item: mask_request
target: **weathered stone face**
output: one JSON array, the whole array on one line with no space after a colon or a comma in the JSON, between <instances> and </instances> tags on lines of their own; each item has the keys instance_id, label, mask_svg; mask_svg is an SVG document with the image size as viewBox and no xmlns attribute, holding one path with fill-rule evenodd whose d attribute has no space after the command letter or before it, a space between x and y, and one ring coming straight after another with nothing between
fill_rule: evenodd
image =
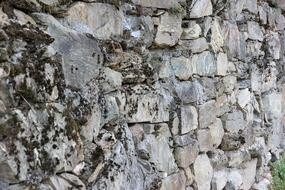
<instances>
[{"instance_id":1,"label":"weathered stone face","mask_svg":"<svg viewBox=\"0 0 285 190\"><path fill-rule=\"evenodd\" d=\"M182 31L181 25L182 19L181 15L176 15L170 14L166 12L166 13L161 16L160 20L160 24L159 24L157 33L155 39L155 44L161 47L166 47L171 46L169 47L176 45L176 44L180 38Z\"/></svg>"},{"instance_id":2,"label":"weathered stone face","mask_svg":"<svg viewBox=\"0 0 285 190\"><path fill-rule=\"evenodd\" d=\"M15 190L29 189L132 190L269 190L272 182L270 163L280 158L284 150L285 100L284 64L285 56L285 20L283 0L191 0L80 0L8 0L1 2L0 15L0 189Z\"/></svg>"},{"instance_id":3,"label":"weathered stone face","mask_svg":"<svg viewBox=\"0 0 285 190\"><path fill-rule=\"evenodd\" d=\"M184 134L190 132L191 130L195 130L198 126L198 114L196 108L192 106L183 106L181 109L181 134Z\"/></svg>"},{"instance_id":4,"label":"weathered stone face","mask_svg":"<svg viewBox=\"0 0 285 190\"><path fill-rule=\"evenodd\" d=\"M48 32L55 40L52 46L56 51L60 52L63 56L63 71L65 76L65 80L66 84L80 89L95 76L98 76L100 66L102 63L103 56L97 42L91 39L80 33L78 33L63 26L54 18L52 16L38 13L35 13L34 16L42 22L48 26Z\"/></svg>"},{"instance_id":5,"label":"weathered stone face","mask_svg":"<svg viewBox=\"0 0 285 190\"><path fill-rule=\"evenodd\" d=\"M212 4L210 0L200 0L196 1L193 1L190 7L190 18L198 18L206 16L211 15L213 11Z\"/></svg>"},{"instance_id":6,"label":"weathered stone face","mask_svg":"<svg viewBox=\"0 0 285 190\"><path fill-rule=\"evenodd\" d=\"M198 114L199 112L199 127L201 128L205 128L207 127L215 121L216 117L216 110L215 101L209 101L204 104L200 106L199 107Z\"/></svg>"},{"instance_id":7,"label":"weathered stone face","mask_svg":"<svg viewBox=\"0 0 285 190\"><path fill-rule=\"evenodd\" d=\"M237 110L231 113L228 113L226 117L225 115L225 129L230 132L233 133L237 133L241 130L242 130L246 127L246 123L244 119L243 113L241 111Z\"/></svg>"},{"instance_id":8,"label":"weathered stone face","mask_svg":"<svg viewBox=\"0 0 285 190\"><path fill-rule=\"evenodd\" d=\"M223 33L226 50L228 55L230 59L235 58L237 58L243 60L245 59L245 39L242 33L240 33L238 28L236 24L226 21L224 23Z\"/></svg>"},{"instance_id":9,"label":"weathered stone face","mask_svg":"<svg viewBox=\"0 0 285 190\"><path fill-rule=\"evenodd\" d=\"M62 22L65 26L75 30L81 33L89 33L93 34L96 38L101 39L108 39L114 35L121 35L123 31L123 16L122 12L118 11L114 6L108 4L98 3L88 3L78 2L73 5L67 12L68 16L63 19Z\"/></svg>"},{"instance_id":10,"label":"weathered stone face","mask_svg":"<svg viewBox=\"0 0 285 190\"><path fill-rule=\"evenodd\" d=\"M210 190L211 188L211 182L213 174L213 170L209 159L207 155L205 154L201 154L203 155L199 155L195 161L194 165L194 169L195 181L199 190Z\"/></svg>"}]
</instances>

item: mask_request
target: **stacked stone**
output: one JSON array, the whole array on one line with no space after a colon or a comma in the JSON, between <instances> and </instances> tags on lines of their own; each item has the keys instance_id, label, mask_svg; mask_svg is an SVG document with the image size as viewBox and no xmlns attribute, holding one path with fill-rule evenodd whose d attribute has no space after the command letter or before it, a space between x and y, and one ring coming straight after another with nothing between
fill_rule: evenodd
<instances>
[{"instance_id":1,"label":"stacked stone","mask_svg":"<svg viewBox=\"0 0 285 190\"><path fill-rule=\"evenodd\" d=\"M173 190L263 190L270 189L271 177L269 163L279 158L284 150L285 100L285 16L285 4L283 0L270 1L242 0L134 0L127 1L113 0L100 1L96 0L20 0L16 3L12 1L2 2L0 12L0 132L0 188L12 190L23 189L74 189L144 190L148 189Z\"/></svg>"}]
</instances>

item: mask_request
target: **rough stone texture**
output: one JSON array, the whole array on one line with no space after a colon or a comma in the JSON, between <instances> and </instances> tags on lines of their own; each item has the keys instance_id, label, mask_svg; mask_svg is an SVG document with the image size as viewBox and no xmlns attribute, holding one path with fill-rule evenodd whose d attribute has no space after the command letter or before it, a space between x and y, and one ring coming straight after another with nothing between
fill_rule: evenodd
<instances>
[{"instance_id":1,"label":"rough stone texture","mask_svg":"<svg viewBox=\"0 0 285 190\"><path fill-rule=\"evenodd\" d=\"M161 47L174 46L178 41L179 40L182 33L182 29L181 25L182 19L181 15L176 15L170 14L166 12L166 13L163 14L160 19L160 23L158 27L158 30L155 39L156 46L157 45Z\"/></svg>"},{"instance_id":2,"label":"rough stone texture","mask_svg":"<svg viewBox=\"0 0 285 190\"><path fill-rule=\"evenodd\" d=\"M243 189L248 190L251 188L255 181L256 169L257 163L257 159L253 159L253 160L246 163L244 163L244 169L241 170L241 172L243 179L243 183L241 187L239 188Z\"/></svg>"},{"instance_id":3,"label":"rough stone texture","mask_svg":"<svg viewBox=\"0 0 285 190\"><path fill-rule=\"evenodd\" d=\"M214 171L212 181L211 188L214 190L221 190L226 186L227 182L228 173L227 172L224 168L223 170L220 170Z\"/></svg>"},{"instance_id":4,"label":"rough stone texture","mask_svg":"<svg viewBox=\"0 0 285 190\"><path fill-rule=\"evenodd\" d=\"M184 106L182 107L181 108L181 134L184 134L190 132L191 130L195 130L198 126L198 114L196 108L192 106Z\"/></svg>"},{"instance_id":5,"label":"rough stone texture","mask_svg":"<svg viewBox=\"0 0 285 190\"><path fill-rule=\"evenodd\" d=\"M184 190L186 187L186 178L183 171L180 171L179 173L171 175L166 178L165 177L162 181L162 184L160 189L163 190L173 190L171 189Z\"/></svg>"},{"instance_id":6,"label":"rough stone texture","mask_svg":"<svg viewBox=\"0 0 285 190\"><path fill-rule=\"evenodd\" d=\"M241 130L242 130L246 127L246 123L244 119L243 113L241 111L237 110L232 113L228 113L226 117L225 118L225 126L224 126L226 130L232 133L237 133Z\"/></svg>"},{"instance_id":7,"label":"rough stone texture","mask_svg":"<svg viewBox=\"0 0 285 190\"><path fill-rule=\"evenodd\" d=\"M43 189L120 190L269 190L271 186L270 163L280 158L284 151L285 97L284 61L285 57L285 22L283 1L247 0L177 0L81 0L7 0L1 2L0 15L0 189L15 190Z\"/></svg>"},{"instance_id":8,"label":"rough stone texture","mask_svg":"<svg viewBox=\"0 0 285 190\"><path fill-rule=\"evenodd\" d=\"M211 15L213 11L212 4L210 0L196 0L198 1L193 1L190 7L190 18L198 18L206 16Z\"/></svg>"},{"instance_id":9,"label":"rough stone texture","mask_svg":"<svg viewBox=\"0 0 285 190\"><path fill-rule=\"evenodd\" d=\"M195 181L199 190L210 190L211 186L211 182L213 174L213 169L211 165L210 161L207 155L205 154L201 154L203 155L199 155L195 161L194 165L194 169Z\"/></svg>"},{"instance_id":10,"label":"rough stone texture","mask_svg":"<svg viewBox=\"0 0 285 190\"><path fill-rule=\"evenodd\" d=\"M194 70L193 65L191 62L191 60L184 57L179 57L177 58L172 58L171 61L171 65L174 73L177 78L181 80L188 80L191 76L192 75Z\"/></svg>"},{"instance_id":11,"label":"rough stone texture","mask_svg":"<svg viewBox=\"0 0 285 190\"><path fill-rule=\"evenodd\" d=\"M199 75L206 76L210 76L215 74L216 72L216 65L213 54L208 51L204 51L203 53L198 54L194 54L194 56L192 58L193 65L194 63L196 67L196 71L195 73Z\"/></svg>"},{"instance_id":12,"label":"rough stone texture","mask_svg":"<svg viewBox=\"0 0 285 190\"><path fill-rule=\"evenodd\" d=\"M191 142L191 144L181 147L176 147L174 152L176 161L178 166L178 167L185 168L189 167L190 165L190 164L194 163L194 162L198 155L199 151L198 147L198 143L194 141L195 142Z\"/></svg>"},{"instance_id":13,"label":"rough stone texture","mask_svg":"<svg viewBox=\"0 0 285 190\"><path fill-rule=\"evenodd\" d=\"M216 146L216 148L221 144L222 140L222 139L224 135L224 130L223 125L221 120L217 118L215 122L209 126L210 131L211 135L212 142L215 148Z\"/></svg>"},{"instance_id":14,"label":"rough stone texture","mask_svg":"<svg viewBox=\"0 0 285 190\"><path fill-rule=\"evenodd\" d=\"M183 31L181 38L181 39L186 40L196 39L199 38L200 34L201 35L202 30L199 24L194 23L189 25L191 26L188 28L184 28Z\"/></svg>"},{"instance_id":15,"label":"rough stone texture","mask_svg":"<svg viewBox=\"0 0 285 190\"><path fill-rule=\"evenodd\" d=\"M201 128L205 128L207 127L215 121L216 117L216 110L215 101L211 100L213 101L209 101L204 104L200 106L199 107L198 111L199 115L199 127Z\"/></svg>"},{"instance_id":16,"label":"rough stone texture","mask_svg":"<svg viewBox=\"0 0 285 190\"><path fill-rule=\"evenodd\" d=\"M216 19L212 21L211 31L212 35L211 36L211 40L210 44L214 52L217 53L221 48L224 44L224 40L223 39L221 30L220 25L217 19Z\"/></svg>"},{"instance_id":17,"label":"rough stone texture","mask_svg":"<svg viewBox=\"0 0 285 190\"><path fill-rule=\"evenodd\" d=\"M97 75L99 75L99 68L102 61L102 55L96 41L90 39L84 35L71 30L63 26L53 17L49 15L39 13L35 13L34 16L42 22L49 26L48 28L48 32L52 37L56 39L52 45L54 49L62 54L63 58L63 71L65 76L66 84L78 88L83 88L86 83L92 78Z\"/></svg>"},{"instance_id":18,"label":"rough stone texture","mask_svg":"<svg viewBox=\"0 0 285 190\"><path fill-rule=\"evenodd\" d=\"M197 134L197 138L199 143L199 149L201 152L205 152L209 151L213 149L213 141L212 139L210 130L206 129L202 129L204 130L198 130Z\"/></svg>"},{"instance_id":19,"label":"rough stone texture","mask_svg":"<svg viewBox=\"0 0 285 190\"><path fill-rule=\"evenodd\" d=\"M73 29L81 33L91 33L96 37L100 39L107 39L114 35L118 35L122 34L123 30L122 25L123 20L123 16L122 12L118 11L114 6L108 4L98 3L93 3L89 4L89 3L78 2L73 5L67 12L68 16L63 19L62 21L65 26Z\"/></svg>"},{"instance_id":20,"label":"rough stone texture","mask_svg":"<svg viewBox=\"0 0 285 190\"><path fill-rule=\"evenodd\" d=\"M260 28L258 24L258 23L250 21L247 22L248 30L248 35L249 39L262 41L264 37L263 33Z\"/></svg>"},{"instance_id":21,"label":"rough stone texture","mask_svg":"<svg viewBox=\"0 0 285 190\"><path fill-rule=\"evenodd\" d=\"M227 74L228 68L228 59L226 54L224 53L219 53L217 56L217 72L216 74L221 76L225 76Z\"/></svg>"}]
</instances>

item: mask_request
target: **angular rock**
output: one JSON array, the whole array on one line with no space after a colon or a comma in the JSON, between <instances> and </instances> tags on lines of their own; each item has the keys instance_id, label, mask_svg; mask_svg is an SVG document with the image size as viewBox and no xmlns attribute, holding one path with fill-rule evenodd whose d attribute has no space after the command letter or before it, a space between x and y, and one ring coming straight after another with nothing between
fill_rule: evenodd
<instances>
[{"instance_id":1,"label":"angular rock","mask_svg":"<svg viewBox=\"0 0 285 190\"><path fill-rule=\"evenodd\" d=\"M168 121L169 119L169 114L167 110L168 105L168 101L167 97L162 96L158 94L155 92L153 92L148 89L144 89L144 86L137 86L132 89L137 93L131 93L127 94L127 105L126 109L128 114L127 119L129 123L148 122L161 122Z\"/></svg>"},{"instance_id":2,"label":"angular rock","mask_svg":"<svg viewBox=\"0 0 285 190\"><path fill-rule=\"evenodd\" d=\"M102 78L99 80L103 80L102 81L100 84L101 89L105 92L109 92L117 90L122 86L122 74L119 72L113 70L109 68L104 68L102 74L101 73Z\"/></svg>"},{"instance_id":3,"label":"angular rock","mask_svg":"<svg viewBox=\"0 0 285 190\"><path fill-rule=\"evenodd\" d=\"M19 10L14 9L14 13L17 18L17 20L21 23L19 24L23 24L32 23L30 24L36 25L36 23L33 19L33 18L23 12Z\"/></svg>"},{"instance_id":4,"label":"angular rock","mask_svg":"<svg viewBox=\"0 0 285 190\"><path fill-rule=\"evenodd\" d=\"M198 144L195 142L197 141L192 138L194 137L191 137L191 136L189 133L184 135L179 135L175 136L174 141L177 146L182 146L180 147L192 144Z\"/></svg>"},{"instance_id":5,"label":"angular rock","mask_svg":"<svg viewBox=\"0 0 285 190\"><path fill-rule=\"evenodd\" d=\"M266 36L266 42L268 46L268 50L270 54L273 59L280 59L281 48L280 37L279 39L279 34L275 32L270 32L269 35Z\"/></svg>"},{"instance_id":6,"label":"angular rock","mask_svg":"<svg viewBox=\"0 0 285 190\"><path fill-rule=\"evenodd\" d=\"M184 190L186 187L186 178L183 171L178 172L180 173L173 174L163 179L162 182L160 190L174 190L172 189L179 190Z\"/></svg>"},{"instance_id":7,"label":"angular rock","mask_svg":"<svg viewBox=\"0 0 285 190\"><path fill-rule=\"evenodd\" d=\"M211 76L215 74L216 74L217 67L216 69L216 63L213 54L208 51L201 52L203 53L193 55L192 60L193 64L197 65L196 66L196 71L195 73L202 76Z\"/></svg>"},{"instance_id":8,"label":"angular rock","mask_svg":"<svg viewBox=\"0 0 285 190\"><path fill-rule=\"evenodd\" d=\"M184 82L180 82L175 85L175 90L179 99L180 99L183 104L186 104L191 103L197 101L197 97L199 92L198 91L193 83L189 81L182 81Z\"/></svg>"},{"instance_id":9,"label":"angular rock","mask_svg":"<svg viewBox=\"0 0 285 190\"><path fill-rule=\"evenodd\" d=\"M229 15L229 19L233 20L235 20L233 21L238 20L238 18L239 18L244 6L245 2L245 0L233 0L229 2L229 9L228 13Z\"/></svg>"},{"instance_id":10,"label":"angular rock","mask_svg":"<svg viewBox=\"0 0 285 190\"><path fill-rule=\"evenodd\" d=\"M198 115L197 111L195 107L191 106L187 105L189 106L185 106L181 107L181 134L184 134L196 129L198 126Z\"/></svg>"},{"instance_id":11,"label":"angular rock","mask_svg":"<svg viewBox=\"0 0 285 190\"><path fill-rule=\"evenodd\" d=\"M186 178L186 185L188 186L192 184L193 184L194 180L195 175L194 177L193 173L189 167L185 169L184 170Z\"/></svg>"},{"instance_id":12,"label":"angular rock","mask_svg":"<svg viewBox=\"0 0 285 190\"><path fill-rule=\"evenodd\" d=\"M246 51L247 49L247 56L251 59L257 58L261 57L265 55L265 53L266 52L262 51L262 43L257 41L249 41L247 44Z\"/></svg>"},{"instance_id":13,"label":"angular rock","mask_svg":"<svg viewBox=\"0 0 285 190\"><path fill-rule=\"evenodd\" d=\"M253 185L253 190L266 190L270 189L271 182L267 179L265 178L261 180L260 179L259 183L257 183Z\"/></svg>"},{"instance_id":14,"label":"angular rock","mask_svg":"<svg viewBox=\"0 0 285 190\"><path fill-rule=\"evenodd\" d=\"M68 16L63 19L62 23L67 27L69 27L81 33L89 33L93 34L96 38L103 39L108 39L112 36L117 35L121 35L123 32L122 24L123 20L123 15L121 11L119 11L113 6L109 4L99 3L92 3L76 2L68 11Z\"/></svg>"},{"instance_id":15,"label":"angular rock","mask_svg":"<svg viewBox=\"0 0 285 190\"><path fill-rule=\"evenodd\" d=\"M240 140L240 136L237 134L225 133L223 137L223 139L221 145L221 149L225 151L237 150L238 149L241 147L242 143Z\"/></svg>"},{"instance_id":16,"label":"angular rock","mask_svg":"<svg viewBox=\"0 0 285 190\"><path fill-rule=\"evenodd\" d=\"M226 186L228 173L226 173L228 172L224 169L220 170L215 171L217 170L214 171L214 172L212 181L211 186L213 190L224 190L222 189Z\"/></svg>"},{"instance_id":17,"label":"angular rock","mask_svg":"<svg viewBox=\"0 0 285 190\"><path fill-rule=\"evenodd\" d=\"M246 121L244 119L243 113L241 111L237 110L233 111L235 112L229 113L222 119L225 121L225 126L224 126L226 130L232 133L237 133L241 130L244 130L246 126Z\"/></svg>"},{"instance_id":18,"label":"angular rock","mask_svg":"<svg viewBox=\"0 0 285 190\"><path fill-rule=\"evenodd\" d=\"M214 52L216 53L220 50L224 43L224 38L223 40L222 32L220 26L220 25L217 19L214 19L212 23L211 30L212 36L211 34L211 39L210 44Z\"/></svg>"},{"instance_id":19,"label":"angular rock","mask_svg":"<svg viewBox=\"0 0 285 190\"><path fill-rule=\"evenodd\" d=\"M194 165L194 169L195 181L197 184L198 190L210 190L211 186L211 182L213 174L213 169L211 165L210 161L207 155L205 154L200 154L195 161Z\"/></svg>"},{"instance_id":20,"label":"angular rock","mask_svg":"<svg viewBox=\"0 0 285 190\"><path fill-rule=\"evenodd\" d=\"M181 147L176 147L174 151L174 155L176 162L178 166L178 167L185 168L189 167L194 162L198 155L199 151L198 145L197 141L192 141L191 144Z\"/></svg>"},{"instance_id":21,"label":"angular rock","mask_svg":"<svg viewBox=\"0 0 285 190\"><path fill-rule=\"evenodd\" d=\"M244 36L240 33L236 23L232 23L227 21L224 21L223 34L224 38L224 42L228 56L230 60L233 58L238 58L242 60L244 60L246 55L246 45Z\"/></svg>"},{"instance_id":22,"label":"angular rock","mask_svg":"<svg viewBox=\"0 0 285 190\"><path fill-rule=\"evenodd\" d=\"M234 89L236 87L237 81L237 77L231 75L227 75L229 76L226 76L222 79L224 84L226 94L227 93L231 93Z\"/></svg>"},{"instance_id":23,"label":"angular rock","mask_svg":"<svg viewBox=\"0 0 285 190\"><path fill-rule=\"evenodd\" d=\"M229 97L225 94L223 94L223 95L219 97L216 99L217 115L219 117L230 111L230 102Z\"/></svg>"},{"instance_id":24,"label":"angular rock","mask_svg":"<svg viewBox=\"0 0 285 190\"><path fill-rule=\"evenodd\" d=\"M84 139L85 140L91 141L94 140L94 136L96 138L99 133L101 121L101 113L99 108L95 106L92 111L92 113L86 124L81 127L81 129L80 133Z\"/></svg>"},{"instance_id":25,"label":"angular rock","mask_svg":"<svg viewBox=\"0 0 285 190\"><path fill-rule=\"evenodd\" d=\"M219 53L217 56L217 72L216 74L221 76L225 76L227 74L228 68L228 61L227 54L223 53Z\"/></svg>"},{"instance_id":26,"label":"angular rock","mask_svg":"<svg viewBox=\"0 0 285 190\"><path fill-rule=\"evenodd\" d=\"M267 22L267 10L268 4L266 3L262 3L259 7L258 5L258 9L260 20L262 24L266 24Z\"/></svg>"},{"instance_id":27,"label":"angular rock","mask_svg":"<svg viewBox=\"0 0 285 190\"><path fill-rule=\"evenodd\" d=\"M209 126L212 142L215 148L216 148L221 144L223 136L224 136L224 130L222 122L218 117L215 122Z\"/></svg>"},{"instance_id":28,"label":"angular rock","mask_svg":"<svg viewBox=\"0 0 285 190\"><path fill-rule=\"evenodd\" d=\"M245 3L243 7L243 9L245 9L251 12L251 13L256 14L258 12L257 1L258 0L253 0L249 1L245 1Z\"/></svg>"},{"instance_id":29,"label":"angular rock","mask_svg":"<svg viewBox=\"0 0 285 190\"><path fill-rule=\"evenodd\" d=\"M207 152L213 149L213 143L210 130L208 129L204 129L202 130L198 130L197 133L197 139L199 143L199 150L202 152Z\"/></svg>"},{"instance_id":30,"label":"angular rock","mask_svg":"<svg viewBox=\"0 0 285 190\"><path fill-rule=\"evenodd\" d=\"M263 41L264 37L263 33L258 23L257 23L253 21L249 21L247 22L248 30L248 35L249 39Z\"/></svg>"},{"instance_id":31,"label":"angular rock","mask_svg":"<svg viewBox=\"0 0 285 190\"><path fill-rule=\"evenodd\" d=\"M282 15L281 11L278 11L279 14L276 16L276 27L278 31L281 31L285 29L285 18L283 14Z\"/></svg>"},{"instance_id":32,"label":"angular rock","mask_svg":"<svg viewBox=\"0 0 285 190\"><path fill-rule=\"evenodd\" d=\"M265 117L269 120L279 120L281 118L282 110L282 105L281 101L282 97L281 93L273 92L273 93L265 95L263 99L263 105L265 113Z\"/></svg>"},{"instance_id":33,"label":"angular rock","mask_svg":"<svg viewBox=\"0 0 285 190\"><path fill-rule=\"evenodd\" d=\"M260 71L260 70L257 66L253 66L251 74L251 88L253 92L257 92L261 91L262 85L262 71Z\"/></svg>"},{"instance_id":34,"label":"angular rock","mask_svg":"<svg viewBox=\"0 0 285 190\"><path fill-rule=\"evenodd\" d=\"M4 158L6 157L5 155L6 153L1 150L0 155L1 156L0 161L0 173L1 181L8 183L16 183L18 182L17 175L18 171L17 170L17 163L13 160L10 158Z\"/></svg>"},{"instance_id":35,"label":"angular rock","mask_svg":"<svg viewBox=\"0 0 285 190\"><path fill-rule=\"evenodd\" d=\"M52 43L52 47L58 52L62 54L63 58L63 70L66 84L76 88L82 89L91 79L96 77L99 73L99 69L102 62L103 56L98 46L97 42L89 38L84 35L64 27L53 17L49 15L40 13L35 13L32 15L43 23L48 26L47 32L56 40Z\"/></svg>"},{"instance_id":36,"label":"angular rock","mask_svg":"<svg viewBox=\"0 0 285 190\"><path fill-rule=\"evenodd\" d=\"M190 48L193 53L199 53L204 51L208 49L208 44L205 38L199 38L197 39L196 39L192 41L191 42Z\"/></svg>"},{"instance_id":37,"label":"angular rock","mask_svg":"<svg viewBox=\"0 0 285 190\"><path fill-rule=\"evenodd\" d=\"M186 40L191 40L199 38L201 34L202 30L200 26L200 25L195 23L195 24L190 25L190 27L188 28L184 28L183 31L181 38L181 39Z\"/></svg>"},{"instance_id":38,"label":"angular rock","mask_svg":"<svg viewBox=\"0 0 285 190\"><path fill-rule=\"evenodd\" d=\"M143 16L139 17L137 16L129 15L124 17L123 22L123 33L127 33L128 35L124 37L124 42L126 43L127 47L128 48L132 48L138 46L144 46L149 47L151 46L154 39L154 24L152 18L149 16Z\"/></svg>"},{"instance_id":39,"label":"angular rock","mask_svg":"<svg viewBox=\"0 0 285 190\"><path fill-rule=\"evenodd\" d=\"M194 70L193 65L190 59L183 57L175 57L171 59L171 65L175 75L178 79L183 80L188 80L193 73Z\"/></svg>"},{"instance_id":40,"label":"angular rock","mask_svg":"<svg viewBox=\"0 0 285 190\"><path fill-rule=\"evenodd\" d=\"M181 15L176 15L170 14L166 12L166 13L161 16L161 18L160 23L158 27L157 32L155 39L155 44L160 47L171 47L175 45L176 45L180 38L182 33L182 26L181 28L182 19Z\"/></svg>"},{"instance_id":41,"label":"angular rock","mask_svg":"<svg viewBox=\"0 0 285 190\"><path fill-rule=\"evenodd\" d=\"M211 161L212 167L216 169L220 169L226 167L227 167L228 161L228 159L224 151L219 149L213 149L213 150L207 153L208 154Z\"/></svg>"},{"instance_id":42,"label":"angular rock","mask_svg":"<svg viewBox=\"0 0 285 190\"><path fill-rule=\"evenodd\" d=\"M254 159L248 162L244 163L243 168L245 168L240 170L243 179L243 183L241 187L240 188L245 190L249 190L251 188L255 181L257 163L257 159Z\"/></svg>"},{"instance_id":43,"label":"angular rock","mask_svg":"<svg viewBox=\"0 0 285 190\"><path fill-rule=\"evenodd\" d=\"M244 109L246 106L247 105L250 103L251 99L251 94L248 88L242 90L240 90L237 98L237 102L242 109Z\"/></svg>"},{"instance_id":44,"label":"angular rock","mask_svg":"<svg viewBox=\"0 0 285 190\"><path fill-rule=\"evenodd\" d=\"M241 186L243 182L242 180L242 176L240 172L238 170L234 169L233 169L229 172L228 177L228 179L225 189L233 190L240 189Z\"/></svg>"},{"instance_id":45,"label":"angular rock","mask_svg":"<svg viewBox=\"0 0 285 190\"><path fill-rule=\"evenodd\" d=\"M165 172L167 175L177 171L177 166L175 162L175 160L172 153L172 149L169 146L169 139L171 135L167 124L163 124L159 126L157 126L157 132L156 130L157 135L151 134L145 135L145 136L143 141L139 143L138 148L139 149L144 150L149 154L150 158L150 162L153 162L158 171Z\"/></svg>"},{"instance_id":46,"label":"angular rock","mask_svg":"<svg viewBox=\"0 0 285 190\"><path fill-rule=\"evenodd\" d=\"M191 3L189 11L190 13L190 18L198 18L210 15L213 13L213 9L212 5L211 0L198 0L196 1L192 1L192 5Z\"/></svg>"},{"instance_id":47,"label":"angular rock","mask_svg":"<svg viewBox=\"0 0 285 190\"><path fill-rule=\"evenodd\" d=\"M49 179L50 183L45 184L40 188L44 189L48 189L52 188L59 189L67 189L72 188L75 186L80 188L80 190L86 190L86 188L82 181L76 176L66 173L64 173L59 176L51 176Z\"/></svg>"},{"instance_id":48,"label":"angular rock","mask_svg":"<svg viewBox=\"0 0 285 190\"><path fill-rule=\"evenodd\" d=\"M211 100L200 106L199 106L198 110L199 116L199 128L205 128L207 127L214 122L215 122L216 118L216 110L215 101L213 100Z\"/></svg>"}]
</instances>

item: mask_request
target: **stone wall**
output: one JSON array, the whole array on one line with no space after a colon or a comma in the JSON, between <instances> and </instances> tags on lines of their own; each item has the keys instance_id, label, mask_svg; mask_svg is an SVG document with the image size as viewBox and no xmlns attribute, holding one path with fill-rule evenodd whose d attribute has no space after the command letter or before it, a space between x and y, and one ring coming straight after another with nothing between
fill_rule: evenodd
<instances>
[{"instance_id":1,"label":"stone wall","mask_svg":"<svg viewBox=\"0 0 285 190\"><path fill-rule=\"evenodd\" d=\"M0 189L17 190L27 189L56 190L78 189L83 190L237 190L266 190L270 188L271 176L269 164L279 159L284 149L285 101L285 0L100 0L3 0L0 9Z\"/></svg>"}]
</instances>

